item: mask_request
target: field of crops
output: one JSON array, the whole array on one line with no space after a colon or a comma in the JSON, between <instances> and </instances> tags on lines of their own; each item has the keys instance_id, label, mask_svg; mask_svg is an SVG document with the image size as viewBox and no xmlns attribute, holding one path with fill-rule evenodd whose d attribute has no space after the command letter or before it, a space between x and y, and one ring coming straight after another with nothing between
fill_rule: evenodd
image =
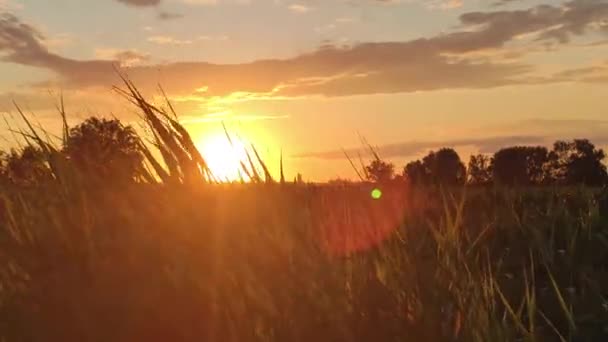
<instances>
[{"instance_id":1,"label":"field of crops","mask_svg":"<svg viewBox=\"0 0 608 342\"><path fill-rule=\"evenodd\" d=\"M52 184L43 189L3 193L2 224L2 279L0 331L5 341L199 341L292 341L451 340L474 341L552 340L599 341L608 336L608 292L608 220L600 216L592 189L544 190L477 189L455 195L427 189L385 189L383 197L373 200L367 187L333 188L299 185L164 186L160 185L91 186L70 188Z\"/></svg>"},{"instance_id":2,"label":"field of crops","mask_svg":"<svg viewBox=\"0 0 608 342\"><path fill-rule=\"evenodd\" d=\"M41 148L52 173L47 180L33 184L2 184L0 195L0 341L601 341L608 340L608 218L601 189L578 187L510 188L490 187L464 188L413 187L399 182L388 184L320 185L254 181L263 177L252 172L250 184L220 184L209 181L181 126L149 105L132 88L131 99L140 106L157 137L167 171L148 154L138 182L84 173L33 132L28 135Z\"/></svg>"}]
</instances>

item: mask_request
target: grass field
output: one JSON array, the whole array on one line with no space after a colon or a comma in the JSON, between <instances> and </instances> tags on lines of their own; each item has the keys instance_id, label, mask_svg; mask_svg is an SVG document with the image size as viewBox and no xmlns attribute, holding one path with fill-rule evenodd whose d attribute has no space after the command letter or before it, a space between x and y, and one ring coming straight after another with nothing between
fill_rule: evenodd
<instances>
[{"instance_id":1,"label":"grass field","mask_svg":"<svg viewBox=\"0 0 608 342\"><path fill-rule=\"evenodd\" d=\"M142 176L140 182L120 182L84 175L39 139L55 177L35 186L2 185L0 205L0 341L599 341L608 340L608 217L600 209L600 190L588 188L417 188L398 183L386 185L361 184L338 186L260 182L244 184L218 184L204 179L204 169L195 167L197 159L180 127L151 108L131 89L130 95L157 134L168 169L165 175ZM377 200L370 194L376 186L383 192ZM159 167L147 154L147 169Z\"/></svg>"}]
</instances>

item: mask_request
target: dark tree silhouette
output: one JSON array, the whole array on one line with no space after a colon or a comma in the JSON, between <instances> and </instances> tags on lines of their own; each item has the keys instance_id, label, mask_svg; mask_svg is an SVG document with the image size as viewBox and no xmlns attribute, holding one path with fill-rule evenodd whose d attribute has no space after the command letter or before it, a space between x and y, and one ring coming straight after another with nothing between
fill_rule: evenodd
<instances>
[{"instance_id":1,"label":"dark tree silhouette","mask_svg":"<svg viewBox=\"0 0 608 342\"><path fill-rule=\"evenodd\" d=\"M104 176L121 177L132 179L136 176L143 159L140 148L139 139L131 127L122 125L118 119L110 120L91 117L79 125L70 129L68 137L64 147L64 151L76 165L88 173Z\"/></svg>"},{"instance_id":2,"label":"dark tree silhouette","mask_svg":"<svg viewBox=\"0 0 608 342\"><path fill-rule=\"evenodd\" d=\"M539 146L516 146L502 149L495 153L491 165L493 172L493 177L494 181L500 184L511 185L538 185L550 179L547 175L546 164L549 161L547 148Z\"/></svg>"},{"instance_id":3,"label":"dark tree silhouette","mask_svg":"<svg viewBox=\"0 0 608 342\"><path fill-rule=\"evenodd\" d=\"M391 181L394 177L394 165L378 158L373 160L369 166L365 166L366 175L369 181L378 182L386 182Z\"/></svg>"},{"instance_id":4,"label":"dark tree silhouette","mask_svg":"<svg viewBox=\"0 0 608 342\"><path fill-rule=\"evenodd\" d=\"M354 183L351 179L336 177L338 178L334 178L327 181L327 184L335 186L343 186L355 184Z\"/></svg>"},{"instance_id":5,"label":"dark tree silhouette","mask_svg":"<svg viewBox=\"0 0 608 342\"><path fill-rule=\"evenodd\" d=\"M42 151L32 146L26 146L22 151L11 150L10 153L2 155L0 163L0 174L3 180L12 183L22 185L33 185L42 181L52 179L52 172Z\"/></svg>"},{"instance_id":6,"label":"dark tree silhouette","mask_svg":"<svg viewBox=\"0 0 608 342\"><path fill-rule=\"evenodd\" d=\"M430 178L428 174L427 170L421 160L417 160L411 162L406 165L403 171L403 177L407 180L412 184L426 184Z\"/></svg>"},{"instance_id":7,"label":"dark tree silhouette","mask_svg":"<svg viewBox=\"0 0 608 342\"><path fill-rule=\"evenodd\" d=\"M436 152L430 152L427 156L423 158L423 163L431 177L431 181L436 184L449 185L455 185L464 184L466 175L466 169L457 152L451 148L443 148Z\"/></svg>"},{"instance_id":8,"label":"dark tree silhouette","mask_svg":"<svg viewBox=\"0 0 608 342\"><path fill-rule=\"evenodd\" d=\"M606 166L602 164L605 154L602 149L596 149L594 145L588 139L576 139L572 141L556 141L549 155L549 168L552 177L556 183L569 185L578 184L584 184L594 186L605 184L607 180L607 175Z\"/></svg>"},{"instance_id":9,"label":"dark tree silhouette","mask_svg":"<svg viewBox=\"0 0 608 342\"><path fill-rule=\"evenodd\" d=\"M404 169L404 177L414 184L430 184L453 185L464 184L466 171L465 167L456 151L450 148L443 148L436 152L432 151L420 161L419 160L408 163Z\"/></svg>"},{"instance_id":10,"label":"dark tree silhouette","mask_svg":"<svg viewBox=\"0 0 608 342\"><path fill-rule=\"evenodd\" d=\"M471 155L468 165L468 183L475 185L486 185L492 183L492 160L489 156L481 154L476 155Z\"/></svg>"}]
</instances>

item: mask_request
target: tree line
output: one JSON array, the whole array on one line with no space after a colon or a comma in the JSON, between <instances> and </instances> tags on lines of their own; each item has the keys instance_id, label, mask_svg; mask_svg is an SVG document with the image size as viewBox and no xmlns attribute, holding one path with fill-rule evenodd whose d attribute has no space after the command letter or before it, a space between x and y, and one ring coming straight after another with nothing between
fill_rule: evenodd
<instances>
[{"instance_id":1,"label":"tree line","mask_svg":"<svg viewBox=\"0 0 608 342\"><path fill-rule=\"evenodd\" d=\"M471 156L466 166L454 148L444 148L430 152L421 159L409 162L399 173L395 171L395 164L382 160L376 153L374 160L364 168L365 177L368 181L379 182L402 181L422 185L488 185L493 184L526 186L545 185L577 185L600 186L608 183L608 174L603 161L606 157L605 152L586 139L576 139L568 141L560 140L555 142L551 149L541 146L515 146L503 148L492 155L479 154ZM114 182L136 180L143 166L144 168L141 140L132 128L124 125L117 119L104 119L92 117L64 132L64 139L60 152L70 159L84 174L110 177ZM50 179L53 175L43 152L33 142L20 149L13 149L8 152L0 152L0 182L27 185Z\"/></svg>"},{"instance_id":2,"label":"tree line","mask_svg":"<svg viewBox=\"0 0 608 342\"><path fill-rule=\"evenodd\" d=\"M429 153L421 159L409 162L398 175L393 164L382 160L378 157L365 167L365 176L369 181L382 182L401 180L414 184L431 185L488 185L493 184L525 186L546 185L575 185L600 186L608 183L608 174L603 161L606 157L605 152L586 139L576 139L568 141L560 140L555 142L551 149L541 146L515 146L503 148L491 155L480 154L472 155L466 166L454 148L443 148Z\"/></svg>"},{"instance_id":3,"label":"tree line","mask_svg":"<svg viewBox=\"0 0 608 342\"><path fill-rule=\"evenodd\" d=\"M70 160L84 175L105 177L115 182L136 180L143 165L144 156L141 147L141 141L131 126L126 126L116 119L107 119L92 117L64 132L63 142L61 147L58 151ZM51 180L55 177L50 167L48 157L35 141L35 137L24 135L27 144L20 149L12 149L8 152L0 151L0 183L7 183L28 186Z\"/></svg>"}]
</instances>

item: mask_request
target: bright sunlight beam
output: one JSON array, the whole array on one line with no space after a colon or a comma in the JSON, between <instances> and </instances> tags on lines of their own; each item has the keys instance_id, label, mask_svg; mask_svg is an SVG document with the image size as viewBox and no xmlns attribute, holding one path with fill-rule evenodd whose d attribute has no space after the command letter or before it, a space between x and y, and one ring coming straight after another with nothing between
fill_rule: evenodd
<instances>
[{"instance_id":1,"label":"bright sunlight beam","mask_svg":"<svg viewBox=\"0 0 608 342\"><path fill-rule=\"evenodd\" d=\"M224 134L218 134L203 138L197 145L203 157L206 161L214 176L220 181L237 181L241 179L239 171L241 168L240 162L247 162L247 157L245 144L235 137L231 137L231 142ZM247 181L247 176L243 174L243 178Z\"/></svg>"}]
</instances>

